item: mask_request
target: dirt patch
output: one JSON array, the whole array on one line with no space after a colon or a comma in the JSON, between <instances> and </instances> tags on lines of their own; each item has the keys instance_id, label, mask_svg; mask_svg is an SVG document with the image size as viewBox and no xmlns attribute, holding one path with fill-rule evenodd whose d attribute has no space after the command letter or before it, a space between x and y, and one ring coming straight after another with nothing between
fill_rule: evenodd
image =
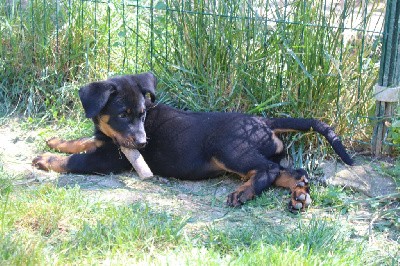
<instances>
[{"instance_id":1,"label":"dirt patch","mask_svg":"<svg viewBox=\"0 0 400 266\"><path fill-rule=\"evenodd\" d=\"M396 185L392 177L386 175L379 171L383 163L387 167L393 166L391 164L383 161L380 161L365 157L359 156L357 158L354 166L349 166L334 162L326 162L321 165L324 173L323 180L327 184L351 188L354 190L361 192L370 197L375 197L393 194L399 192L396 188Z\"/></svg>"},{"instance_id":2,"label":"dirt patch","mask_svg":"<svg viewBox=\"0 0 400 266\"><path fill-rule=\"evenodd\" d=\"M229 178L221 177L216 179L199 181L183 181L158 177L145 181L140 180L134 171L118 175L86 175L62 174L40 171L31 166L32 159L43 151L37 149L34 144L44 140L39 136L40 131L26 131L21 129L16 121L5 126L0 127L0 167L15 177L15 183L21 185L28 185L36 183L52 182L61 187L73 187L77 185L95 200L101 200L113 202L117 204L131 204L137 202L144 202L156 209L169 212L176 215L189 216L196 220L200 219L205 223L225 216L231 210L225 206L225 197L241 183L238 178Z\"/></svg>"}]
</instances>

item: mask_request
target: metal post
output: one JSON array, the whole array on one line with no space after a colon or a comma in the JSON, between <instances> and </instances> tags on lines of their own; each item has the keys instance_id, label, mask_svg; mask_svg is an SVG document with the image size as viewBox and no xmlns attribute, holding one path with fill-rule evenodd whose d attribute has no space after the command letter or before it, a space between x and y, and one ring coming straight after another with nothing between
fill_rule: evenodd
<instances>
[{"instance_id":1,"label":"metal post","mask_svg":"<svg viewBox=\"0 0 400 266\"><path fill-rule=\"evenodd\" d=\"M376 112L377 124L375 125L372 143L372 151L375 156L379 156L383 153L390 153L390 147L382 146L387 134L390 121L393 117L396 110L396 105L398 104L400 95L400 1L396 0L387 0L383 41L378 84L376 85L374 94L376 99Z\"/></svg>"}]
</instances>

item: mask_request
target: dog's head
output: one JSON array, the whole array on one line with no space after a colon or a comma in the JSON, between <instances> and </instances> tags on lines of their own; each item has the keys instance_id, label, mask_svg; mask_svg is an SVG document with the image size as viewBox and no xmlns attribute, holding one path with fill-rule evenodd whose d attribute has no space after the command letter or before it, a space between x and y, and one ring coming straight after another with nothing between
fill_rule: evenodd
<instances>
[{"instance_id":1,"label":"dog's head","mask_svg":"<svg viewBox=\"0 0 400 266\"><path fill-rule=\"evenodd\" d=\"M146 143L146 135L144 127L144 123L146 116L146 109L145 100L149 95L151 101L155 102L155 90L157 82L156 78L151 72L141 74L121 76L108 79L104 81L90 83L79 90L79 95L87 118L92 118L98 129L106 135L114 140L115 143L126 148L137 149L144 147Z\"/></svg>"}]
</instances>

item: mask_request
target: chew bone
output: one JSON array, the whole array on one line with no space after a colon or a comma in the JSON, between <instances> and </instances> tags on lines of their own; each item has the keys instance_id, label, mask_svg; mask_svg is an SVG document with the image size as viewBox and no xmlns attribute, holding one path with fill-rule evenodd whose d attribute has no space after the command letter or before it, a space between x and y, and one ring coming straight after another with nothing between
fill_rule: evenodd
<instances>
[{"instance_id":1,"label":"chew bone","mask_svg":"<svg viewBox=\"0 0 400 266\"><path fill-rule=\"evenodd\" d=\"M153 177L153 173L152 172L145 161L143 157L138 150L134 149L129 149L121 146L121 150L132 165L140 178L143 179L147 179Z\"/></svg>"}]
</instances>

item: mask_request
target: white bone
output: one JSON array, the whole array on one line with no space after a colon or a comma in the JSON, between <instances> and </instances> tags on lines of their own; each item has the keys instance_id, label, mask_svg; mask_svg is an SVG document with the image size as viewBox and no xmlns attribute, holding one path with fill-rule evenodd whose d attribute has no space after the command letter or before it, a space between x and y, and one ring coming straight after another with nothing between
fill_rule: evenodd
<instances>
[{"instance_id":1,"label":"white bone","mask_svg":"<svg viewBox=\"0 0 400 266\"><path fill-rule=\"evenodd\" d=\"M146 179L150 178L154 176L152 172L142 156L138 150L134 149L129 149L121 146L121 150L132 165L140 178L141 179Z\"/></svg>"}]
</instances>

